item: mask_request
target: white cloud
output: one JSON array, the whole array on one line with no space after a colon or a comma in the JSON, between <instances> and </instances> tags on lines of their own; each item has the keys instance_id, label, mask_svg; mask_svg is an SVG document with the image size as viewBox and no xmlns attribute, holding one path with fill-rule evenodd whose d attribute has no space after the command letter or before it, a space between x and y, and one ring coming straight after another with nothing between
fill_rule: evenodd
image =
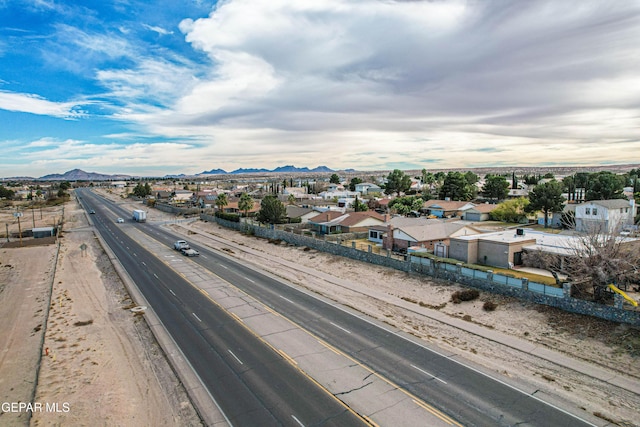
<instances>
[{"instance_id":1,"label":"white cloud","mask_svg":"<svg viewBox=\"0 0 640 427\"><path fill-rule=\"evenodd\" d=\"M142 24L142 26L148 30L158 33L160 35L168 35L173 34L173 31L170 31L158 26L151 26L147 24Z\"/></svg>"},{"instance_id":2,"label":"white cloud","mask_svg":"<svg viewBox=\"0 0 640 427\"><path fill-rule=\"evenodd\" d=\"M29 113L40 115L44 115L68 119L74 119L86 115L80 108L81 106L91 104L87 101L73 102L53 102L45 99L37 95L11 92L7 91L0 91L0 109L11 111Z\"/></svg>"}]
</instances>

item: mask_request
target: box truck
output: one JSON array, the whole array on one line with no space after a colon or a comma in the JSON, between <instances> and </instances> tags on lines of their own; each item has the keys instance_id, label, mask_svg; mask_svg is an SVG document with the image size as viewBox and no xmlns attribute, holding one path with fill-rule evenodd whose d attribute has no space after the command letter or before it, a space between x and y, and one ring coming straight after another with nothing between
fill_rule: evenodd
<instances>
[{"instance_id":1,"label":"box truck","mask_svg":"<svg viewBox=\"0 0 640 427\"><path fill-rule=\"evenodd\" d=\"M135 220L137 222L146 222L146 212L142 210L134 210L133 213L133 220Z\"/></svg>"}]
</instances>

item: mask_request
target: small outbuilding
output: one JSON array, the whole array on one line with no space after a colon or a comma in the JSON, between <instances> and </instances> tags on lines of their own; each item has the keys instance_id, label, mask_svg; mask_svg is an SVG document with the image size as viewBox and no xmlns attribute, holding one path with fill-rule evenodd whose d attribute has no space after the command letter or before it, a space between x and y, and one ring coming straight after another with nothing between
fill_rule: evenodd
<instances>
[{"instance_id":1,"label":"small outbuilding","mask_svg":"<svg viewBox=\"0 0 640 427\"><path fill-rule=\"evenodd\" d=\"M54 227L40 227L38 228L32 228L33 238L42 238L55 236L55 231Z\"/></svg>"}]
</instances>

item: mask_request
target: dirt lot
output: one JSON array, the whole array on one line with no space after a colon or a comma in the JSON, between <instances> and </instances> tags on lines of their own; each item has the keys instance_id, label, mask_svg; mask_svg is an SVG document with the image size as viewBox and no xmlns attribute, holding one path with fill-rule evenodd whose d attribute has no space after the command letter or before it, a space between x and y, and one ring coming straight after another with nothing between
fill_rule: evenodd
<instances>
[{"instance_id":1,"label":"dirt lot","mask_svg":"<svg viewBox=\"0 0 640 427\"><path fill-rule=\"evenodd\" d=\"M128 310L133 304L111 264L89 227L84 213L74 201L65 206L65 231L60 239L60 249L56 259L57 245L0 249L0 318L13 328L0 328L0 341L3 345L0 360L0 396L5 403L34 402L33 410L3 407L0 417L0 426L44 425L199 425L199 418L143 319Z\"/></svg>"},{"instance_id":2,"label":"dirt lot","mask_svg":"<svg viewBox=\"0 0 640 427\"><path fill-rule=\"evenodd\" d=\"M3 402L30 401L41 349L49 353L43 357L34 402L57 402L61 412L34 413L33 425L132 425L132 420L139 425L194 425L199 421L144 322L126 309L132 304L104 253L95 240L83 214L73 202L66 206L66 221L55 277L51 277L55 262L55 246L0 250L0 319L14 318L12 330L2 329L0 342L4 343L0 357L0 392ZM311 250L256 238L225 229L214 224L197 221L189 226L191 231L179 224L172 227L232 256L257 265L292 282L368 314L508 377L529 381L540 389L602 418L621 425L638 425L640 418L640 396L466 332L420 314L420 306L428 307L453 318L464 319L492 331L520 338L640 381L640 333L638 329L484 293L475 301L453 305L451 295L461 286L353 261ZM5 413L0 416L0 425L27 425L25 414ZM417 309L409 311L399 307L398 301L413 303ZM495 311L482 310L485 300L498 304ZM163 212L153 211L152 220L163 219ZM47 290L52 283L53 287L50 306ZM46 330L43 348L39 336ZM311 274L296 265L317 271ZM341 286L340 281L349 281L350 287ZM48 324L44 322L49 304ZM79 248L83 243L87 245L85 252Z\"/></svg>"}]
</instances>

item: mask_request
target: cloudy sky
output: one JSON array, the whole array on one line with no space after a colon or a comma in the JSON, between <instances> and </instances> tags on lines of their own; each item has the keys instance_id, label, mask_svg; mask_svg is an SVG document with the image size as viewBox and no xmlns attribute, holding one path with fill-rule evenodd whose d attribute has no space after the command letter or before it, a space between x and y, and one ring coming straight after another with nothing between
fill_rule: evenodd
<instances>
[{"instance_id":1,"label":"cloudy sky","mask_svg":"<svg viewBox=\"0 0 640 427\"><path fill-rule=\"evenodd\" d=\"M274 167L288 164L366 170L495 166L624 164L640 162L640 1L545 1L273 0L179 1L119 0L100 2L37 0L0 0L0 176L39 176L79 168L87 171L144 175L191 174L215 168Z\"/></svg>"}]
</instances>

